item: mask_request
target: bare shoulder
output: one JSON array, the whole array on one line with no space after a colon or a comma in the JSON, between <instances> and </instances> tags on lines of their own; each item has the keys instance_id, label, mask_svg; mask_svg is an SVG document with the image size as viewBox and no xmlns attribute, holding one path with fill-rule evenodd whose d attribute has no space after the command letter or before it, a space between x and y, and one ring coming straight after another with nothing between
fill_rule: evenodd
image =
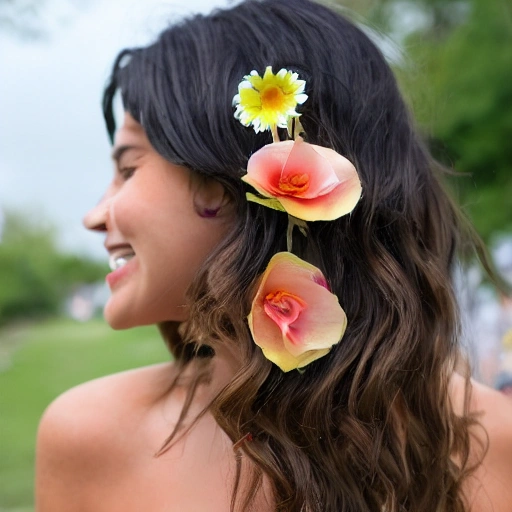
<instances>
[{"instance_id":1,"label":"bare shoulder","mask_svg":"<svg viewBox=\"0 0 512 512\"><path fill-rule=\"evenodd\" d=\"M488 450L487 457L498 455L500 453L508 453L512 454L512 399L502 393L477 382L471 379L469 388L470 394L470 398L469 407L471 412L476 414L481 426L485 429L488 440ZM465 386L465 381L460 375L454 375L452 382L452 396L456 410L461 411L464 398ZM512 466L512 456L507 462Z\"/></svg>"},{"instance_id":2,"label":"bare shoulder","mask_svg":"<svg viewBox=\"0 0 512 512\"><path fill-rule=\"evenodd\" d=\"M146 413L165 391L174 372L171 362L124 372L94 380L78 386L66 392L53 401L46 410L39 424L36 459L36 498L38 511L51 511L69 510L69 496L75 499L83 494L82 503L87 503L86 494L119 469L116 465L125 463L126 439L138 439L137 430L141 431Z\"/></svg>"},{"instance_id":3,"label":"bare shoulder","mask_svg":"<svg viewBox=\"0 0 512 512\"><path fill-rule=\"evenodd\" d=\"M468 480L465 491L472 512L509 512L512 499L512 400L504 394L471 380L470 395L470 411L476 414L480 424L474 431L472 437L471 462L482 460L481 464L473 475ZM464 398L464 378L455 375L453 382L453 396L456 409L460 407Z\"/></svg>"},{"instance_id":4,"label":"bare shoulder","mask_svg":"<svg viewBox=\"0 0 512 512\"><path fill-rule=\"evenodd\" d=\"M83 440L79 435L85 430L90 438L95 432L104 433L111 423L116 424L121 420L139 412L145 408L150 406L168 386L173 374L173 367L171 363L165 363L127 371L93 380L72 388L55 399L48 407L44 413L40 423L38 437L43 442L48 436L52 442L59 443L74 441L77 436L82 444ZM55 433L62 434L56 438ZM98 437L94 441L102 441Z\"/></svg>"}]
</instances>

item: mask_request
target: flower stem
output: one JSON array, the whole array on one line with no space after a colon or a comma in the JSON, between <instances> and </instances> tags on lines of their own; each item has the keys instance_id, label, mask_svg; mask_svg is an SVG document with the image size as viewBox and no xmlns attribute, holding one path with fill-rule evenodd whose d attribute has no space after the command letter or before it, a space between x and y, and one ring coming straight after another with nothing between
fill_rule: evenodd
<instances>
[{"instance_id":1,"label":"flower stem","mask_svg":"<svg viewBox=\"0 0 512 512\"><path fill-rule=\"evenodd\" d=\"M291 253L292 251L293 236L293 232L294 224L293 219L289 214L288 218L287 237L287 251Z\"/></svg>"},{"instance_id":2,"label":"flower stem","mask_svg":"<svg viewBox=\"0 0 512 512\"><path fill-rule=\"evenodd\" d=\"M293 230L296 225L298 227L303 236L307 237L307 223L304 221L293 216L288 214L287 240L287 251L292 253L293 235Z\"/></svg>"},{"instance_id":3,"label":"flower stem","mask_svg":"<svg viewBox=\"0 0 512 512\"><path fill-rule=\"evenodd\" d=\"M278 133L277 124L273 124L272 126L271 124L271 130L274 144L276 142L280 142L279 134Z\"/></svg>"}]
</instances>

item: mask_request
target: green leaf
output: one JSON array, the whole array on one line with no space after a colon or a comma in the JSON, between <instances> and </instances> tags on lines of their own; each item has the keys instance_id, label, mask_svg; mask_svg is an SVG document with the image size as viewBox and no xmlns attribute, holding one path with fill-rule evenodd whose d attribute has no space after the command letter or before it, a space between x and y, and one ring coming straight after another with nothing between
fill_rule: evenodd
<instances>
[{"instance_id":1,"label":"green leaf","mask_svg":"<svg viewBox=\"0 0 512 512\"><path fill-rule=\"evenodd\" d=\"M252 193L249 192L245 194L248 201L254 202L273 209L284 212L286 211L278 200L274 198L263 198L259 197Z\"/></svg>"}]
</instances>

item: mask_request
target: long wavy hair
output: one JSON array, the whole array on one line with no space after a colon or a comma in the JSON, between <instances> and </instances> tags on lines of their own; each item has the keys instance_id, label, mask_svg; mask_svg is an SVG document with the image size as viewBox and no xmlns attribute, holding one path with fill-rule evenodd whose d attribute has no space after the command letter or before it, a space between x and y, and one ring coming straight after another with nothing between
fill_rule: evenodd
<instances>
[{"instance_id":1,"label":"long wavy hair","mask_svg":"<svg viewBox=\"0 0 512 512\"><path fill-rule=\"evenodd\" d=\"M242 465L239 461L231 509L249 510L264 477L270 482L277 512L465 511L461 483L471 469L468 461L473 420L468 414L468 386L463 416L454 414L448 391L449 381L459 357L457 307L450 274L459 254L475 243L467 224L440 184L442 169L433 160L414 127L392 73L379 50L362 31L344 17L308 0L248 0L233 8L190 18L164 31L153 45L121 51L104 94L104 112L109 134L114 135L113 97L120 89L125 109L142 124L152 145L166 159L223 184L236 210L236 222L231 233L205 262L190 289L190 319L184 324L163 323L160 327L181 370L201 359L187 405L207 375L208 362L221 343L237 354L242 364L239 371L208 408L238 449L250 462L250 484L240 493ZM310 222L308 238L297 235L293 251L322 270L350 320L344 338L327 356L310 364L304 373L282 371L265 359L251 338L246 319L251 304L250 290L274 253L286 249L287 215L246 201L242 177L250 154L271 141L270 133L256 134L233 118L232 98L242 77L254 69L262 72L267 65L297 71L307 82L308 101L300 108L307 142L335 149L356 164L363 187L363 196L352 214L331 222ZM165 445L176 439L180 424ZM179 423L186 419L187 404Z\"/></svg>"}]
</instances>

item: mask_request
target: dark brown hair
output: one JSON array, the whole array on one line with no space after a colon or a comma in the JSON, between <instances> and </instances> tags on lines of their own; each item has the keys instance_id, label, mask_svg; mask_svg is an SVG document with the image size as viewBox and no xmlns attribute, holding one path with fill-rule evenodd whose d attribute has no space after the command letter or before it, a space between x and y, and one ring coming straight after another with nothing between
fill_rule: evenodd
<instances>
[{"instance_id":1,"label":"dark brown hair","mask_svg":"<svg viewBox=\"0 0 512 512\"><path fill-rule=\"evenodd\" d=\"M238 218L232 233L205 263L190 291L191 319L178 330L175 323L161 326L181 369L225 344L238 354L242 368L209 407L219 424L235 443L250 433L253 441L236 444L253 463L251 491L233 494L233 509L247 510L264 474L269 479L278 512L405 511L464 511L461 483L468 470L471 418L454 414L448 391L449 379L459 358L457 305L450 275L459 254L474 243L466 224L440 184L441 171L417 135L391 72L380 52L360 29L340 15L308 0L249 0L231 9L194 17L164 31L152 46L123 51L118 58L104 98L105 117L111 137L116 129L111 105L115 91L120 88L125 108L141 123L154 147L167 159L222 183L232 198ZM363 184L363 197L352 214L332 222L310 222L308 239L298 236L294 243L298 254L321 269L350 319L344 338L327 356L310 364L304 372L281 373L252 342L246 319L250 306L250 290L273 254L286 248L286 214L245 201L245 185L240 180L250 154L271 141L268 133L256 134L233 119L232 99L243 76L253 69L262 72L267 65L295 70L307 81L308 101L300 108L307 141L334 149L354 162ZM196 382L198 386L205 373L199 373Z\"/></svg>"}]
</instances>

